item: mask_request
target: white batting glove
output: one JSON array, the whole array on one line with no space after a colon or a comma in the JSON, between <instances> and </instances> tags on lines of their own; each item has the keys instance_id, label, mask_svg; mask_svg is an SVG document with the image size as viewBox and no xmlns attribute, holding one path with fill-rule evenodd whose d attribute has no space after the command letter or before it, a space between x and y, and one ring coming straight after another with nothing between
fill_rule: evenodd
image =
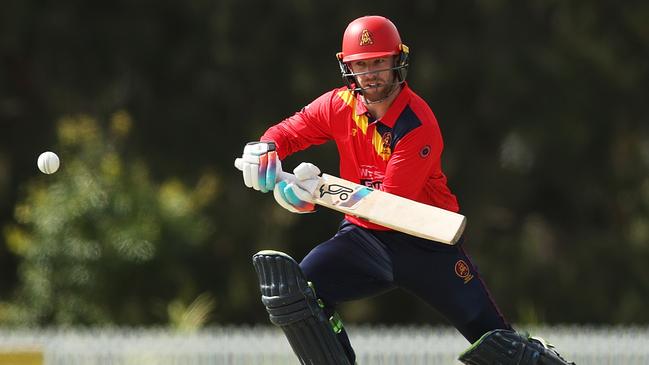
<instances>
[{"instance_id":1,"label":"white batting glove","mask_svg":"<svg viewBox=\"0 0 649 365\"><path fill-rule=\"evenodd\" d=\"M265 193L274 189L276 178L281 170L281 162L278 158L274 142L250 142L244 148L242 159L243 162L242 167L243 179L246 186Z\"/></svg>"},{"instance_id":2,"label":"white batting glove","mask_svg":"<svg viewBox=\"0 0 649 365\"><path fill-rule=\"evenodd\" d=\"M291 182L284 180L280 180L275 186L273 193L275 199L279 205L291 212L301 214L315 212L315 205L313 199L313 193L318 186L320 170L313 164L303 162L294 169L294 174L297 178L297 182Z\"/></svg>"}]
</instances>

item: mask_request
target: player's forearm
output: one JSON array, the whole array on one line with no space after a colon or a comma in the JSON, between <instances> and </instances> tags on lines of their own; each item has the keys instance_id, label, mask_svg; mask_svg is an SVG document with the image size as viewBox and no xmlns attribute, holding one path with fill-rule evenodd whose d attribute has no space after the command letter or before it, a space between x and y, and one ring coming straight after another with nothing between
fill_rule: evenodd
<instances>
[{"instance_id":1,"label":"player's forearm","mask_svg":"<svg viewBox=\"0 0 649 365\"><path fill-rule=\"evenodd\" d=\"M278 154L281 160L294 153L305 149L313 145L321 144L325 142L329 139L325 134L314 131L310 128L306 128L302 122L296 122L288 119L278 124L274 125L265 132L260 139L262 141L271 141L275 143L277 148Z\"/></svg>"}]
</instances>

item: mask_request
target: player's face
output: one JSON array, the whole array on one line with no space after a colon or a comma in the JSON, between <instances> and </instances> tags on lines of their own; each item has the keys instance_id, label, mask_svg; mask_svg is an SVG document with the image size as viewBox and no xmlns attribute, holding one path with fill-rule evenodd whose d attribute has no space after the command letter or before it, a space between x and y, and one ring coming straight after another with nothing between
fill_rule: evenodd
<instances>
[{"instance_id":1,"label":"player's face","mask_svg":"<svg viewBox=\"0 0 649 365\"><path fill-rule=\"evenodd\" d=\"M363 90L363 95L370 100L378 100L385 97L393 88L394 78L394 71L390 69L394 66L394 57L382 57L356 61L351 62L350 66L353 73L360 74L355 77L359 85Z\"/></svg>"}]
</instances>

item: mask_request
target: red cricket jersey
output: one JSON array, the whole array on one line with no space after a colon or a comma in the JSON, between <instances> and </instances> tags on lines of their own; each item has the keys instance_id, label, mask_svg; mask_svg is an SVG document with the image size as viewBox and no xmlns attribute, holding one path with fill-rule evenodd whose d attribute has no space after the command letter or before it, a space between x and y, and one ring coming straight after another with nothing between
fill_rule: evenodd
<instances>
[{"instance_id":1,"label":"red cricket jersey","mask_svg":"<svg viewBox=\"0 0 649 365\"><path fill-rule=\"evenodd\" d=\"M456 212L460 209L456 198L447 186L447 180L441 168L441 156L443 148L443 141L437 121L429 106L405 84L383 118L376 120L369 113L358 95L344 87L327 92L295 114L267 130L260 140L275 142L280 159L313 145L321 144L330 140L335 141L340 155L340 176L344 179L405 197L420 202ZM383 230L387 228L347 215L347 219L353 223L366 228Z\"/></svg>"}]
</instances>

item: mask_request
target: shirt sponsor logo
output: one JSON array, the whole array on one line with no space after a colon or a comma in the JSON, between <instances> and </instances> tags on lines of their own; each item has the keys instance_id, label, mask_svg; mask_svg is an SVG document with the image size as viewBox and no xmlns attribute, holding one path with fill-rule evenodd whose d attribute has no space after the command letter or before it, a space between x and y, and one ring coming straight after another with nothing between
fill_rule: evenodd
<instances>
[{"instance_id":1,"label":"shirt sponsor logo","mask_svg":"<svg viewBox=\"0 0 649 365\"><path fill-rule=\"evenodd\" d=\"M360 184L365 186L371 188L375 189L380 190L382 186L382 181L375 181L371 180L361 179Z\"/></svg>"},{"instance_id":2,"label":"shirt sponsor logo","mask_svg":"<svg viewBox=\"0 0 649 365\"><path fill-rule=\"evenodd\" d=\"M381 190L382 182L384 179L384 172L379 170L378 167L371 165L360 165L360 184L368 187Z\"/></svg>"},{"instance_id":3,"label":"shirt sponsor logo","mask_svg":"<svg viewBox=\"0 0 649 365\"><path fill-rule=\"evenodd\" d=\"M466 262L463 260L458 260L455 265L454 269L457 276L461 278L464 282L465 284L469 282L474 276L471 274L470 269Z\"/></svg>"}]
</instances>

